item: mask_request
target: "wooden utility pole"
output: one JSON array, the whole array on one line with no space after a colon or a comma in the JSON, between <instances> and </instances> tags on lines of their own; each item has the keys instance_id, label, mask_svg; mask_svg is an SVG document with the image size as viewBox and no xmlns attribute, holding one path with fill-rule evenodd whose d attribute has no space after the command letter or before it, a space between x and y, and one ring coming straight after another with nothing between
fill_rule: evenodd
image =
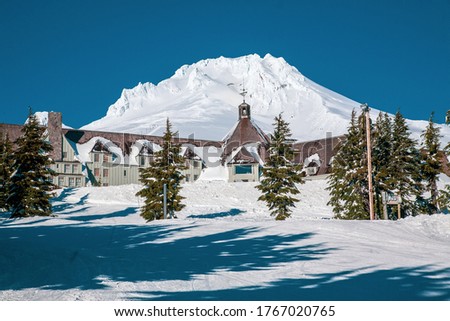
<instances>
[{"instance_id":1,"label":"wooden utility pole","mask_svg":"<svg viewBox=\"0 0 450 321\"><path fill-rule=\"evenodd\" d=\"M374 220L375 219L374 210L373 187L372 178L372 162L371 151L372 147L371 146L371 141L370 118L369 111L370 109L367 103L361 105L361 107L365 113L366 119L366 126L367 148L367 164L368 170L369 204L369 208L370 220Z\"/></svg>"}]
</instances>

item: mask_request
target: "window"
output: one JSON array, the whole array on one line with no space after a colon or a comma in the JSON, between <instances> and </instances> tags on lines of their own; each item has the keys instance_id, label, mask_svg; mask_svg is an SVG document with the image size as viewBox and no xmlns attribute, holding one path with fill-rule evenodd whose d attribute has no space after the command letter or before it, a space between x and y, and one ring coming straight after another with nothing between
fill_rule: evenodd
<instances>
[{"instance_id":1,"label":"window","mask_svg":"<svg viewBox=\"0 0 450 321\"><path fill-rule=\"evenodd\" d=\"M99 162L99 154L98 153L94 153L94 162Z\"/></svg>"},{"instance_id":2,"label":"window","mask_svg":"<svg viewBox=\"0 0 450 321\"><path fill-rule=\"evenodd\" d=\"M194 168L199 168L201 166L201 162L199 161L194 161Z\"/></svg>"},{"instance_id":3,"label":"window","mask_svg":"<svg viewBox=\"0 0 450 321\"><path fill-rule=\"evenodd\" d=\"M107 183L103 183L102 186L109 186L109 184Z\"/></svg>"},{"instance_id":4,"label":"window","mask_svg":"<svg viewBox=\"0 0 450 321\"><path fill-rule=\"evenodd\" d=\"M69 187L74 187L75 186L75 182L74 177L69 177Z\"/></svg>"},{"instance_id":5,"label":"window","mask_svg":"<svg viewBox=\"0 0 450 321\"><path fill-rule=\"evenodd\" d=\"M109 171L108 169L103 169L103 177L108 177Z\"/></svg>"},{"instance_id":6,"label":"window","mask_svg":"<svg viewBox=\"0 0 450 321\"><path fill-rule=\"evenodd\" d=\"M252 172L253 166L251 165L236 165L235 168L235 174L238 175L252 174L253 170Z\"/></svg>"},{"instance_id":7,"label":"window","mask_svg":"<svg viewBox=\"0 0 450 321\"><path fill-rule=\"evenodd\" d=\"M58 179L58 185L59 187L63 187L64 185L64 178L63 176L59 176Z\"/></svg>"},{"instance_id":8,"label":"window","mask_svg":"<svg viewBox=\"0 0 450 321\"><path fill-rule=\"evenodd\" d=\"M145 158L146 157L142 156L140 158L140 165L143 166L145 165Z\"/></svg>"},{"instance_id":9,"label":"window","mask_svg":"<svg viewBox=\"0 0 450 321\"><path fill-rule=\"evenodd\" d=\"M67 152L63 152L63 159L66 159L67 157Z\"/></svg>"},{"instance_id":10,"label":"window","mask_svg":"<svg viewBox=\"0 0 450 321\"><path fill-rule=\"evenodd\" d=\"M196 181L198 179L199 175L194 175L194 181Z\"/></svg>"},{"instance_id":11,"label":"window","mask_svg":"<svg viewBox=\"0 0 450 321\"><path fill-rule=\"evenodd\" d=\"M68 173L72 172L70 171L71 169L70 168L70 164L64 164L64 173Z\"/></svg>"},{"instance_id":12,"label":"window","mask_svg":"<svg viewBox=\"0 0 450 321\"><path fill-rule=\"evenodd\" d=\"M107 154L103 154L103 162L108 162L109 160L109 155Z\"/></svg>"},{"instance_id":13,"label":"window","mask_svg":"<svg viewBox=\"0 0 450 321\"><path fill-rule=\"evenodd\" d=\"M82 178L78 177L76 179L76 187L81 187L81 179Z\"/></svg>"},{"instance_id":14,"label":"window","mask_svg":"<svg viewBox=\"0 0 450 321\"><path fill-rule=\"evenodd\" d=\"M191 174L186 174L186 181L189 182L191 180L190 175Z\"/></svg>"},{"instance_id":15,"label":"window","mask_svg":"<svg viewBox=\"0 0 450 321\"><path fill-rule=\"evenodd\" d=\"M72 167L72 173L78 173L78 164L73 164Z\"/></svg>"},{"instance_id":16,"label":"window","mask_svg":"<svg viewBox=\"0 0 450 321\"><path fill-rule=\"evenodd\" d=\"M124 177L128 176L127 175L127 171L125 169L124 171Z\"/></svg>"},{"instance_id":17,"label":"window","mask_svg":"<svg viewBox=\"0 0 450 321\"><path fill-rule=\"evenodd\" d=\"M100 169L98 168L94 168L94 176L99 177L100 175Z\"/></svg>"}]
</instances>

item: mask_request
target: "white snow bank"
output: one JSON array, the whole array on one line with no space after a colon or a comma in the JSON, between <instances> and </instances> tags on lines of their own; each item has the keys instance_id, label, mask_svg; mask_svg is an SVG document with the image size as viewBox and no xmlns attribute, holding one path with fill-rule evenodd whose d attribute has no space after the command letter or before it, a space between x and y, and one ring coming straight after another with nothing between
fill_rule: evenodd
<instances>
[{"instance_id":1,"label":"white snow bank","mask_svg":"<svg viewBox=\"0 0 450 321\"><path fill-rule=\"evenodd\" d=\"M70 203L74 203L82 201L85 203L98 204L111 204L119 205L117 204L135 206L139 203L139 199L134 195L143 187L138 184L130 184L130 185L99 187L88 187L58 190L58 195L56 199L62 201Z\"/></svg>"},{"instance_id":2,"label":"white snow bank","mask_svg":"<svg viewBox=\"0 0 450 321\"><path fill-rule=\"evenodd\" d=\"M202 170L202 172L197 182L204 181L224 181L224 182L228 181L228 177L229 175L227 166L217 165L219 166L212 167L208 167Z\"/></svg>"}]
</instances>

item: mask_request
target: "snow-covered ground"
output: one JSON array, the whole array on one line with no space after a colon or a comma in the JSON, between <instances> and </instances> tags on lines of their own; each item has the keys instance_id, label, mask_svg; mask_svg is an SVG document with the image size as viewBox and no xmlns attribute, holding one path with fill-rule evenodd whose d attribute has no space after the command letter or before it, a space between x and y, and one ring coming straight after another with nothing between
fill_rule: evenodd
<instances>
[{"instance_id":1,"label":"snow-covered ground","mask_svg":"<svg viewBox=\"0 0 450 321\"><path fill-rule=\"evenodd\" d=\"M183 193L187 206L176 219L146 223L139 215L140 200L134 194L141 188L137 185L113 187L97 187L63 190L53 203L56 217L44 218L40 217L16 220L0 218L0 300L303 300L450 300L450 215L419 216L398 221L341 221L332 219L331 209L326 205L328 198L325 180L313 180L301 185L301 200L289 221L275 222L262 202L257 201L259 194L252 183L228 183L217 181L201 181L184 185Z\"/></svg>"}]
</instances>

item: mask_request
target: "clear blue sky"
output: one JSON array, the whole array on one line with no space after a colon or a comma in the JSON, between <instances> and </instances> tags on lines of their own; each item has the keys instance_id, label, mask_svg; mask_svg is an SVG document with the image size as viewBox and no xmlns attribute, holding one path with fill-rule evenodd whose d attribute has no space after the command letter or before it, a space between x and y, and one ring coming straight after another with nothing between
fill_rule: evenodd
<instances>
[{"instance_id":1,"label":"clear blue sky","mask_svg":"<svg viewBox=\"0 0 450 321\"><path fill-rule=\"evenodd\" d=\"M233 57L254 53L263 56L267 53L284 58L306 76L319 84L355 100L392 113L399 108L406 117L414 119L427 119L434 109L437 122L443 122L446 110L450 108L450 0L378 0L374 1L268 0L183 1L179 0L154 1L146 0L93 0L89 1L63 0L26 1L0 0L0 122L22 123L27 115L29 105L35 110L51 110L63 112L63 121L70 126L79 127L105 115L108 107L118 99L123 88L132 88L139 82L159 82L169 77L183 64L190 64L206 58Z\"/></svg>"}]
</instances>

